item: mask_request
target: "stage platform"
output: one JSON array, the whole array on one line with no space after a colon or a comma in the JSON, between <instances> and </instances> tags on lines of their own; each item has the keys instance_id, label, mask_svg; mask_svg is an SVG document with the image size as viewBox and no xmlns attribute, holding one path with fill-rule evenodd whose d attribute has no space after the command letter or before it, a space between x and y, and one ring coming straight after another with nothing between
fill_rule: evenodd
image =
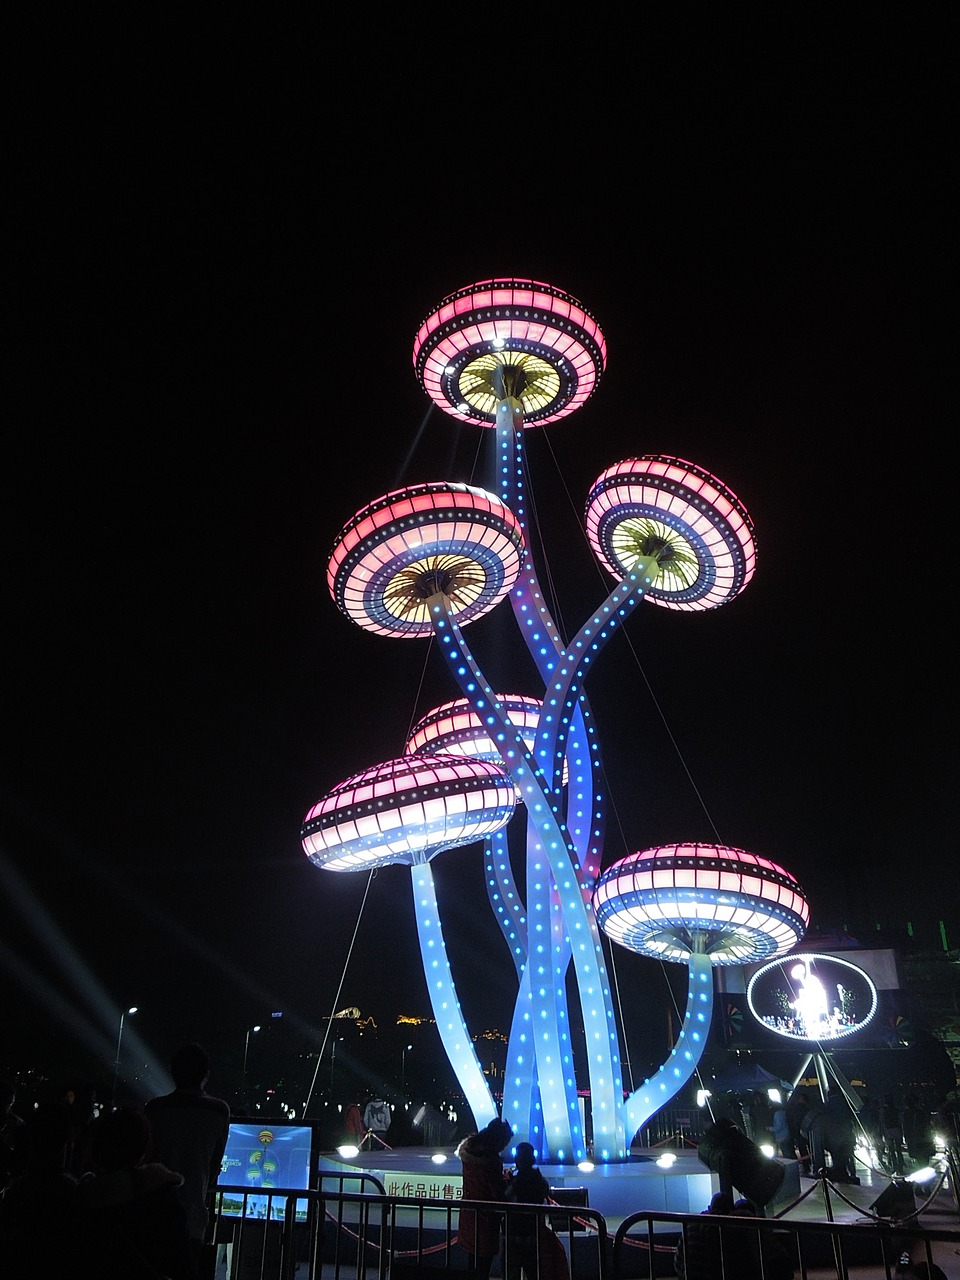
<instances>
[{"instance_id":1,"label":"stage platform","mask_svg":"<svg viewBox=\"0 0 960 1280\"><path fill-rule=\"evenodd\" d=\"M676 1158L668 1169L657 1164L657 1157L665 1154L660 1150L653 1150L614 1164L598 1165L586 1172L575 1166L544 1163L540 1167L552 1189L569 1191L586 1190L588 1206L602 1214L612 1232L627 1215L640 1211L680 1213L701 1213L719 1187L719 1179L704 1166L694 1151L669 1152ZM379 1179L388 1194L433 1199L459 1199L461 1195L461 1165L452 1149L401 1148L366 1152L345 1160L334 1152L321 1156L320 1170L335 1173L363 1172ZM797 1161L778 1161L785 1169L784 1185L765 1209L769 1217L798 1198L802 1192Z\"/></svg>"}]
</instances>

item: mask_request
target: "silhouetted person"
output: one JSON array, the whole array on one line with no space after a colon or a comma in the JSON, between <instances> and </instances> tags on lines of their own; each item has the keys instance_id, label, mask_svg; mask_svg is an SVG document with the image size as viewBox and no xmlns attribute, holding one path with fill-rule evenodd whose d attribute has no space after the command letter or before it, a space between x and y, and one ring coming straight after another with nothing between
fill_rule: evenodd
<instances>
[{"instance_id":1,"label":"silhouetted person","mask_svg":"<svg viewBox=\"0 0 960 1280\"><path fill-rule=\"evenodd\" d=\"M821 1099L817 1098L810 1101L801 1121L801 1134L809 1151L810 1171L813 1177L818 1178L826 1165L826 1130L827 1124L826 1109Z\"/></svg>"},{"instance_id":2,"label":"silhouetted person","mask_svg":"<svg viewBox=\"0 0 960 1280\"><path fill-rule=\"evenodd\" d=\"M784 1245L771 1234L762 1237L759 1232L754 1234L744 1231L731 1232L729 1258L725 1249L725 1275L740 1280L785 1280L793 1280L794 1268ZM760 1210L748 1197L735 1200L730 1216L750 1218L763 1217ZM761 1252L763 1257L763 1265L761 1268Z\"/></svg>"},{"instance_id":3,"label":"silhouetted person","mask_svg":"<svg viewBox=\"0 0 960 1280\"><path fill-rule=\"evenodd\" d=\"M3 1078L0 1082L0 1191L25 1170L24 1144L25 1140L25 1122L15 1109L16 1095L16 1087L12 1081Z\"/></svg>"},{"instance_id":4,"label":"silhouetted person","mask_svg":"<svg viewBox=\"0 0 960 1280\"><path fill-rule=\"evenodd\" d=\"M675 1252L674 1269L681 1280L759 1280L762 1275L768 1280L793 1280L793 1268L785 1249L771 1238L763 1250L764 1270L760 1267L761 1242L758 1232L732 1226L724 1227L709 1220L718 1216L756 1218L762 1216L757 1206L745 1197L734 1202L729 1194L721 1191L715 1194L706 1210L688 1227Z\"/></svg>"},{"instance_id":5,"label":"silhouetted person","mask_svg":"<svg viewBox=\"0 0 960 1280\"><path fill-rule=\"evenodd\" d=\"M891 1093L884 1096L880 1110L881 1128L888 1166L888 1172L901 1176L904 1172L903 1151L903 1131L900 1111Z\"/></svg>"},{"instance_id":6,"label":"silhouetted person","mask_svg":"<svg viewBox=\"0 0 960 1280\"><path fill-rule=\"evenodd\" d=\"M495 1117L481 1131L466 1136L457 1147L456 1153L462 1164L462 1195L464 1200L503 1201L505 1191L502 1152L512 1137L512 1128L508 1122ZM481 1277L488 1278L494 1259L498 1256L500 1243L500 1214L494 1211L462 1209L459 1216L458 1239L461 1246L472 1258L471 1270Z\"/></svg>"},{"instance_id":7,"label":"silhouetted person","mask_svg":"<svg viewBox=\"0 0 960 1280\"><path fill-rule=\"evenodd\" d=\"M863 1100L858 1116L859 1123L868 1142L878 1154L883 1148L879 1102L874 1098L868 1095Z\"/></svg>"},{"instance_id":8,"label":"silhouetted person","mask_svg":"<svg viewBox=\"0 0 960 1280\"><path fill-rule=\"evenodd\" d=\"M797 1158L786 1105L780 1102L773 1110L771 1117L771 1126L774 1143L779 1155L784 1158L791 1159Z\"/></svg>"},{"instance_id":9,"label":"silhouetted person","mask_svg":"<svg viewBox=\"0 0 960 1280\"><path fill-rule=\"evenodd\" d=\"M171 1057L170 1070L176 1087L171 1093L153 1098L146 1104L145 1111L152 1129L151 1155L182 1175L183 1183L180 1194L186 1213L187 1225L199 1275L211 1274L214 1263L213 1250L206 1247L209 1221L209 1196L220 1174L229 1129L230 1111L227 1102L204 1091L210 1072L209 1056L202 1046L192 1043L179 1047Z\"/></svg>"},{"instance_id":10,"label":"silhouetted person","mask_svg":"<svg viewBox=\"0 0 960 1280\"><path fill-rule=\"evenodd\" d=\"M733 1208L732 1195L725 1191L719 1191L713 1196L707 1209L702 1212L699 1217L687 1226L676 1249L674 1257L674 1269L680 1280L723 1280L724 1272L721 1250L720 1232L717 1225L709 1222L709 1218L719 1215L731 1215Z\"/></svg>"},{"instance_id":11,"label":"silhouetted person","mask_svg":"<svg viewBox=\"0 0 960 1280\"><path fill-rule=\"evenodd\" d=\"M91 1130L97 1118L97 1092L95 1084L89 1080L67 1080L62 1089L61 1098L68 1107L71 1119L71 1134L67 1152L67 1168L79 1179L87 1169L88 1165Z\"/></svg>"},{"instance_id":12,"label":"silhouetted person","mask_svg":"<svg viewBox=\"0 0 960 1280\"><path fill-rule=\"evenodd\" d=\"M508 1280L535 1280L566 1280L569 1270L563 1246L542 1215L514 1211L504 1216L504 1272ZM546 1179L535 1163L535 1152L531 1143L521 1141L516 1148L515 1171L506 1183L504 1198L508 1203L543 1204L549 1199L550 1189Z\"/></svg>"},{"instance_id":13,"label":"silhouetted person","mask_svg":"<svg viewBox=\"0 0 960 1280\"><path fill-rule=\"evenodd\" d=\"M67 1105L59 1100L40 1103L23 1125L24 1172L9 1185L0 1197L0 1271L7 1280L30 1280L44 1274L69 1276L78 1273L77 1180L66 1168L67 1150L71 1135L71 1119Z\"/></svg>"},{"instance_id":14,"label":"silhouetted person","mask_svg":"<svg viewBox=\"0 0 960 1280\"><path fill-rule=\"evenodd\" d=\"M809 1096L805 1091L793 1092L786 1106L787 1118L790 1129L792 1141L800 1163L801 1173L808 1177L811 1172L811 1165L809 1148L803 1130L803 1121L809 1106Z\"/></svg>"},{"instance_id":15,"label":"silhouetted person","mask_svg":"<svg viewBox=\"0 0 960 1280\"><path fill-rule=\"evenodd\" d=\"M185 1212L179 1196L182 1177L161 1163L145 1163L151 1137L150 1125L143 1111L133 1107L123 1107L102 1114L92 1127L90 1147L91 1171L81 1179L77 1193L89 1270L77 1274L94 1274L101 1280L156 1280L157 1275L173 1280L195 1280L196 1272L188 1234Z\"/></svg>"},{"instance_id":16,"label":"silhouetted person","mask_svg":"<svg viewBox=\"0 0 960 1280\"><path fill-rule=\"evenodd\" d=\"M854 1159L855 1143L854 1118L850 1105L842 1093L833 1091L828 1097L825 1108L825 1144L831 1155L833 1180L837 1182L844 1183L858 1182Z\"/></svg>"},{"instance_id":17,"label":"silhouetted person","mask_svg":"<svg viewBox=\"0 0 960 1280\"><path fill-rule=\"evenodd\" d=\"M931 1113L922 1107L916 1095L912 1093L905 1098L901 1115L904 1141L909 1159L915 1166L924 1166L930 1163L935 1151L934 1133Z\"/></svg>"}]
</instances>

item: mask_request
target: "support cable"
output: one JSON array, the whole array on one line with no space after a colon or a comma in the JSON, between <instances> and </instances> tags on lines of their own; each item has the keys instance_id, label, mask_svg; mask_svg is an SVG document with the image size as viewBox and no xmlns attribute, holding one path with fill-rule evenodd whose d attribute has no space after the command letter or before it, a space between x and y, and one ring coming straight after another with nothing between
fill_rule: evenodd
<instances>
[{"instance_id":1,"label":"support cable","mask_svg":"<svg viewBox=\"0 0 960 1280\"><path fill-rule=\"evenodd\" d=\"M316 1066L306 1100L304 1104L304 1116L306 1116L316 1083L322 1059L330 1034L332 1023L340 999L348 968L358 934L364 910L372 883L377 873L375 868L369 873L353 933L330 1014L328 1018L326 1030L318 1053Z\"/></svg>"}]
</instances>

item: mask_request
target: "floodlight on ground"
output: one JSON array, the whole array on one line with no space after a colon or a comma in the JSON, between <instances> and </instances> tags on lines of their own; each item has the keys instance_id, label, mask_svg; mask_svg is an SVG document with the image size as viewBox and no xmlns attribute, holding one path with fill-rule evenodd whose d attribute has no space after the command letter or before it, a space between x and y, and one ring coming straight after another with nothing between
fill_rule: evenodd
<instances>
[{"instance_id":1,"label":"floodlight on ground","mask_svg":"<svg viewBox=\"0 0 960 1280\"><path fill-rule=\"evenodd\" d=\"M785 1165L769 1157L744 1133L732 1121L721 1119L708 1128L701 1138L697 1152L699 1160L720 1178L720 1190L732 1194L733 1187L761 1209L773 1198L784 1182L786 1170Z\"/></svg>"}]
</instances>

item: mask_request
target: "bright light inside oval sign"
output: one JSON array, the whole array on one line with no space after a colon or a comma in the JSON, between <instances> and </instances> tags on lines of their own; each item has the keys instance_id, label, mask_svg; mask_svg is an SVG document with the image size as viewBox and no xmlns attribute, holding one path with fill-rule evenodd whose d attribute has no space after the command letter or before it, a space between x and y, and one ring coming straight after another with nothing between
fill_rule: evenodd
<instances>
[{"instance_id":1,"label":"bright light inside oval sign","mask_svg":"<svg viewBox=\"0 0 960 1280\"><path fill-rule=\"evenodd\" d=\"M804 954L784 957L764 965L754 973L747 986L747 1003L755 1019L767 1029L788 1039L809 1042L835 1041L856 1033L868 1024L876 1012L878 1001L876 986L864 971L851 963L832 956L817 954Z\"/></svg>"}]
</instances>

